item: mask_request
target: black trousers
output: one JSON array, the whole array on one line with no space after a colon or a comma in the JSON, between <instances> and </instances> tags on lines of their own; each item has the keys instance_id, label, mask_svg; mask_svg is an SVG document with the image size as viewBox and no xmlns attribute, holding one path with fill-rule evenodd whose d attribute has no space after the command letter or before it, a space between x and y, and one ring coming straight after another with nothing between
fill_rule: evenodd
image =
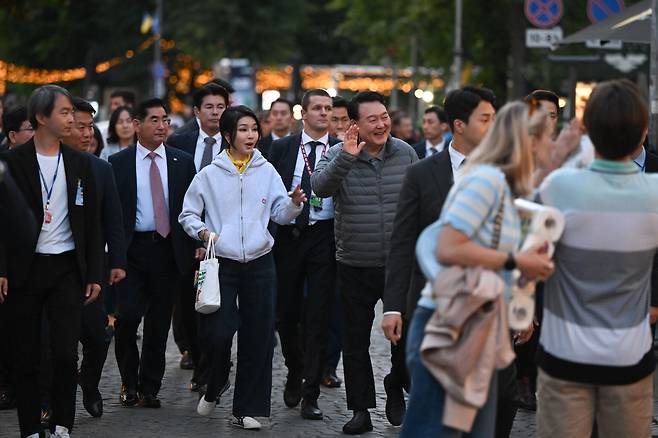
<instances>
[{"instance_id":1,"label":"black trousers","mask_svg":"<svg viewBox=\"0 0 658 438\"><path fill-rule=\"evenodd\" d=\"M320 393L320 383L325 365L325 357L328 335L328 328L330 311L335 292L336 270L333 220L324 220L307 227L301 231L293 226L279 226L274 252L277 274L277 315L278 329L283 354L290 379L303 378L302 395L306 400L317 400Z\"/></svg>"},{"instance_id":2,"label":"black trousers","mask_svg":"<svg viewBox=\"0 0 658 438\"><path fill-rule=\"evenodd\" d=\"M198 366L200 359L200 348L198 340L198 317L195 308L196 292L194 286L194 273L190 272L181 276L178 288L178 293L173 312L172 325L174 339L181 353L188 351L195 365ZM195 370L195 377L197 373Z\"/></svg>"},{"instance_id":3,"label":"black trousers","mask_svg":"<svg viewBox=\"0 0 658 438\"><path fill-rule=\"evenodd\" d=\"M325 356L325 367L328 368L336 369L340 360L342 349L344 332L343 327L343 317L340 293L337 289L332 299L329 314L329 323L327 349Z\"/></svg>"},{"instance_id":4,"label":"black trousers","mask_svg":"<svg viewBox=\"0 0 658 438\"><path fill-rule=\"evenodd\" d=\"M153 233L136 233L128 250L128 266L126 278L115 286L117 297L117 319L115 323L115 352L123 384L144 394L157 395L164 375L166 346L171 319L173 304L180 276L175 261L170 238L164 239L158 237ZM137 345L137 329L143 317L144 323L141 357Z\"/></svg>"},{"instance_id":5,"label":"black trousers","mask_svg":"<svg viewBox=\"0 0 658 438\"><path fill-rule=\"evenodd\" d=\"M376 407L374 379L371 359L369 353L371 330L375 316L374 312L376 303L382 298L385 279L385 267L353 267L338 262L338 286L342 295L345 333L343 348L343 359L348 410L363 410ZM399 342L397 346L391 345L391 373L393 384L403 388L408 380L405 364L404 345Z\"/></svg>"},{"instance_id":6,"label":"black trousers","mask_svg":"<svg viewBox=\"0 0 658 438\"><path fill-rule=\"evenodd\" d=\"M0 335L0 391L4 391L11 390L12 374L12 363L14 359L10 347L10 336ZM5 334L10 333L11 327L10 316L11 318L10 306L7 304L0 304L0 332Z\"/></svg>"},{"instance_id":7,"label":"black trousers","mask_svg":"<svg viewBox=\"0 0 658 438\"><path fill-rule=\"evenodd\" d=\"M80 385L83 391L97 391L107 356L109 345L106 341L105 330L107 326L107 315L103 300L100 298L86 306L83 310L82 321L82 329L80 339L83 348L82 351L83 356L80 369Z\"/></svg>"},{"instance_id":8,"label":"black trousers","mask_svg":"<svg viewBox=\"0 0 658 438\"><path fill-rule=\"evenodd\" d=\"M13 317L12 349L15 362L14 374L16 381L16 390L19 422L22 436L38 433L41 429L40 422L40 407L39 380L42 320L44 311L48 321L52 356L53 383L52 388L52 412L51 426L60 425L72 430L75 416L77 361L77 348L80 332L84 294L82 283L74 251L57 255L35 255L30 271L28 284L10 291L8 303Z\"/></svg>"},{"instance_id":9,"label":"black trousers","mask_svg":"<svg viewBox=\"0 0 658 438\"><path fill-rule=\"evenodd\" d=\"M206 356L210 364L210 370L205 400L212 400L217 397L221 388L229 377L231 347L233 338L237 330L238 337L237 370L233 401L233 414L237 416L269 416L271 397L273 344L275 311L275 269L272 255L269 253L248 263L241 263L228 259L220 258L220 274L221 306L216 312L206 315L200 314L199 336Z\"/></svg>"}]
</instances>

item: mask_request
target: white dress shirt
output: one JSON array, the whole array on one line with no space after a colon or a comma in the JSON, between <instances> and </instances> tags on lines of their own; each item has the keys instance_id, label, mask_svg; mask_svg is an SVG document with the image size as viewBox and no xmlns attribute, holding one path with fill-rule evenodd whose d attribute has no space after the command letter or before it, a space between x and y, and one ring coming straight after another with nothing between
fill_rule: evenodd
<instances>
[{"instance_id":1,"label":"white dress shirt","mask_svg":"<svg viewBox=\"0 0 658 438\"><path fill-rule=\"evenodd\" d=\"M460 168L466 157L462 153L458 151L452 146L452 142L450 142L448 151L450 156L451 163L453 174L453 179L457 174L457 173Z\"/></svg>"},{"instance_id":2,"label":"white dress shirt","mask_svg":"<svg viewBox=\"0 0 658 438\"><path fill-rule=\"evenodd\" d=\"M201 163L204 151L206 146L204 140L208 137L213 137L216 141L212 148L212 155L213 159L220 152L222 139L220 132L213 136L206 134L200 126L194 156L194 162L197 173L200 169Z\"/></svg>"},{"instance_id":3,"label":"white dress shirt","mask_svg":"<svg viewBox=\"0 0 658 438\"><path fill-rule=\"evenodd\" d=\"M430 141L426 139L425 143L426 147L426 157L429 157L437 153L442 152L445 146L445 141L442 139L439 143L435 145L430 142ZM436 152L431 152L434 151Z\"/></svg>"},{"instance_id":4,"label":"white dress shirt","mask_svg":"<svg viewBox=\"0 0 658 438\"><path fill-rule=\"evenodd\" d=\"M144 147L138 142L136 148L136 177L137 191L136 214L135 231L140 232L156 231L155 216L152 200L150 181L150 173L151 159L147 156L151 151ZM154 151L156 154L155 162L158 167L162 182L165 200L165 204L168 208L169 202L167 162L165 146L161 145Z\"/></svg>"},{"instance_id":5,"label":"white dress shirt","mask_svg":"<svg viewBox=\"0 0 658 438\"><path fill-rule=\"evenodd\" d=\"M322 198L322 210L316 211L311 205L309 213L309 226L320 220L324 220L333 219L334 215L333 202L332 197ZM301 140L304 146L307 156L311 153L311 147L309 143L315 141L321 142L324 146L316 146L316 154L314 168L322 157L322 151L327 152L329 148L329 138L328 133L316 141L304 131L303 130ZM303 172L306 172L305 165L305 161L301 150L298 151L297 158L291 186L289 190L294 190L294 188L301 184ZM306 193L307 197L310 203L311 194ZM301 145L297 145L298 150L299 149Z\"/></svg>"},{"instance_id":6,"label":"white dress shirt","mask_svg":"<svg viewBox=\"0 0 658 438\"><path fill-rule=\"evenodd\" d=\"M280 136L276 135L274 131L271 131L270 133L272 137L272 141L274 141L287 136L291 134L290 132L284 136L282 137L278 137Z\"/></svg>"},{"instance_id":7,"label":"white dress shirt","mask_svg":"<svg viewBox=\"0 0 658 438\"><path fill-rule=\"evenodd\" d=\"M58 168L58 156L47 156L36 153L37 159L43 178L39 175L42 198L42 204L45 210L47 195L43 182L44 178L49 191L53 185L49 206L49 211L53 217L49 224L43 223L38 239L35 253L44 254L59 254L76 249L69 221L67 186L66 175L63 156L59 161ZM53 184L53 179L57 168L57 177Z\"/></svg>"}]
</instances>

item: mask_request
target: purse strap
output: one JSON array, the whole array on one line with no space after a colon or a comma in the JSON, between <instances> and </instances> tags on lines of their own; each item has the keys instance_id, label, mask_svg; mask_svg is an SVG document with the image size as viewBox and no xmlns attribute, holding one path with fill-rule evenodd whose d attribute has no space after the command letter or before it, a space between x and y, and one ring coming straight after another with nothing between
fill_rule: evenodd
<instances>
[{"instance_id":1,"label":"purse strap","mask_svg":"<svg viewBox=\"0 0 658 438\"><path fill-rule=\"evenodd\" d=\"M501 237L503 218L504 220L504 206L506 194L505 190L503 188L500 204L494 219L494 232L492 237L491 248L497 250L499 247Z\"/></svg>"},{"instance_id":2,"label":"purse strap","mask_svg":"<svg viewBox=\"0 0 658 438\"><path fill-rule=\"evenodd\" d=\"M207 250L205 256L205 260L211 259L216 257L215 250L215 233L211 232L209 236Z\"/></svg>"}]
</instances>

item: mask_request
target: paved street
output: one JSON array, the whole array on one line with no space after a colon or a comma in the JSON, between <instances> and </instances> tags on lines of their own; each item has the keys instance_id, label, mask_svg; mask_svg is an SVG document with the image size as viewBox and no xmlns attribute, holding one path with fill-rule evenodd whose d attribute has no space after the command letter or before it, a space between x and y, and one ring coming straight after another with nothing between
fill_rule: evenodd
<instances>
[{"instance_id":1,"label":"paved street","mask_svg":"<svg viewBox=\"0 0 658 438\"><path fill-rule=\"evenodd\" d=\"M123 408L119 405L118 396L120 382L112 345L101 384L101 391L104 397L105 413L101 419L91 418L82 407L81 395L79 391L76 424L73 437L121 437L125 438L186 437L202 438L206 437L255 435L254 432L238 430L229 425L231 409L232 389L223 397L223 401L212 416L208 418L198 416L195 411L198 395L188 391L187 384L192 372L180 370L178 366L179 356L177 349L170 334L167 355L167 365L165 378L160 395L163 403L162 409L154 410L139 408ZM297 410L285 407L282 396L286 373L281 354L279 348L275 349L272 401L272 416L268 419L259 419L264 427L257 435L264 437L304 437L339 436L343 425L350 417L346 409L344 388L336 389L323 388L319 404L325 415L324 421L310 421L301 419ZM400 429L390 425L385 418L384 410L385 396L382 381L390 365L388 355L389 347L379 328L379 319L373 331L371 350L377 382L378 407L372 414L374 431L365 437L396 437ZM534 436L534 414L519 411L512 436L518 438ZM18 437L16 411L0 411L0 437ZM342 367L338 372L342 377ZM381 314L381 305L377 312Z\"/></svg>"}]
</instances>

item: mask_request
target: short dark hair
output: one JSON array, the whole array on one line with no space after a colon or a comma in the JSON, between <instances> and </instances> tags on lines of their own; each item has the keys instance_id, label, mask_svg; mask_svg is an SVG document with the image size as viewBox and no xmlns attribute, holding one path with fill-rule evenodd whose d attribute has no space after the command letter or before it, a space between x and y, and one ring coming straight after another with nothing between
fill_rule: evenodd
<instances>
[{"instance_id":1,"label":"short dark hair","mask_svg":"<svg viewBox=\"0 0 658 438\"><path fill-rule=\"evenodd\" d=\"M622 158L633 153L643 141L647 128L649 119L647 103L636 85L629 80L623 79L603 82L596 86L589 97L584 112L583 121L589 136L596 150L603 158L613 160Z\"/></svg>"},{"instance_id":2,"label":"short dark hair","mask_svg":"<svg viewBox=\"0 0 658 438\"><path fill-rule=\"evenodd\" d=\"M135 97L135 93L131 91L127 90L115 90L110 94L110 98L121 97L124 101L125 106L129 106L133 107L135 104L136 99Z\"/></svg>"},{"instance_id":3,"label":"short dark hair","mask_svg":"<svg viewBox=\"0 0 658 438\"><path fill-rule=\"evenodd\" d=\"M393 116L392 121L392 125L393 127L397 127L401 124L403 119L412 119L409 115L402 111L399 111Z\"/></svg>"},{"instance_id":4,"label":"short dark hair","mask_svg":"<svg viewBox=\"0 0 658 438\"><path fill-rule=\"evenodd\" d=\"M328 92L325 89L318 88L312 89L306 92L303 96L301 102L302 109L307 110L310 102L311 97L316 96L326 97L331 98ZM332 101L332 107L333 105L333 99Z\"/></svg>"},{"instance_id":5,"label":"short dark hair","mask_svg":"<svg viewBox=\"0 0 658 438\"><path fill-rule=\"evenodd\" d=\"M332 102L333 100L333 108L343 108L348 109L349 103L346 99L341 96L337 95L338 96L333 97Z\"/></svg>"},{"instance_id":6,"label":"short dark hair","mask_svg":"<svg viewBox=\"0 0 658 438\"><path fill-rule=\"evenodd\" d=\"M435 113L440 123L448 123L448 117L445 110L439 106L433 105L425 109L424 114Z\"/></svg>"},{"instance_id":7,"label":"short dark hair","mask_svg":"<svg viewBox=\"0 0 658 438\"><path fill-rule=\"evenodd\" d=\"M21 105L3 113L2 121L3 123L3 131L8 135L11 131L17 132L19 131L24 121L28 120L28 115L26 107Z\"/></svg>"},{"instance_id":8,"label":"short dark hair","mask_svg":"<svg viewBox=\"0 0 658 438\"><path fill-rule=\"evenodd\" d=\"M492 104L496 108L496 97L492 90L486 88L471 86L465 86L459 89L451 91L446 97L444 101L444 107L451 130L454 130L454 124L455 120L461 120L466 124L474 110L483 100Z\"/></svg>"},{"instance_id":9,"label":"short dark hair","mask_svg":"<svg viewBox=\"0 0 658 438\"><path fill-rule=\"evenodd\" d=\"M152 108L161 107L165 110L165 114L169 112L163 100L159 98L149 98L139 103L133 114L134 119L144 121L148 113L148 109Z\"/></svg>"},{"instance_id":10,"label":"short dark hair","mask_svg":"<svg viewBox=\"0 0 658 438\"><path fill-rule=\"evenodd\" d=\"M57 85L50 84L39 87L32 92L28 104L28 118L34 129L38 128L37 115L40 114L50 117L54 108L55 101L58 95L62 95L68 98L72 104L73 99L70 93L64 88Z\"/></svg>"},{"instance_id":11,"label":"short dark hair","mask_svg":"<svg viewBox=\"0 0 658 438\"><path fill-rule=\"evenodd\" d=\"M250 117L255 120L258 130L260 141L261 135L260 123L256 114L249 108L243 105L228 107L223 113L220 119L220 132L223 138L228 137L229 139L229 145L233 144L236 136L238 123L239 120L244 117Z\"/></svg>"},{"instance_id":12,"label":"short dark hair","mask_svg":"<svg viewBox=\"0 0 658 438\"><path fill-rule=\"evenodd\" d=\"M91 104L87 101L79 97L74 97L72 101L76 112L84 112L88 113L93 116L96 112L96 111Z\"/></svg>"},{"instance_id":13,"label":"short dark hair","mask_svg":"<svg viewBox=\"0 0 658 438\"><path fill-rule=\"evenodd\" d=\"M116 108L114 112L110 116L107 134L107 139L108 143L119 143L119 138L116 132L116 125L120 116L124 111L128 113L132 121L133 117L133 111L131 107L125 106L121 106Z\"/></svg>"},{"instance_id":14,"label":"short dark hair","mask_svg":"<svg viewBox=\"0 0 658 438\"><path fill-rule=\"evenodd\" d=\"M361 104L365 103L374 102L378 102L385 106L386 104L385 99L383 95L377 92L369 91L363 91L356 94L350 101L348 105L348 116L353 120L359 120L359 108Z\"/></svg>"},{"instance_id":15,"label":"short dark hair","mask_svg":"<svg viewBox=\"0 0 658 438\"><path fill-rule=\"evenodd\" d=\"M293 111L293 106L294 106L292 102L284 98L279 98L275 100L272 103L270 108L273 108L275 104L280 103L286 104L288 106L291 113L292 115Z\"/></svg>"},{"instance_id":16,"label":"short dark hair","mask_svg":"<svg viewBox=\"0 0 658 438\"><path fill-rule=\"evenodd\" d=\"M549 90L537 89L539 90L535 90L525 97L525 101L528 102L533 99L537 101L547 101L555 104L559 110L559 98L557 94Z\"/></svg>"},{"instance_id":17,"label":"short dark hair","mask_svg":"<svg viewBox=\"0 0 658 438\"><path fill-rule=\"evenodd\" d=\"M224 98L225 104L227 107L229 104L229 92L225 88L218 85L212 82L206 84L200 88L194 93L193 98L193 106L200 110L204 98L209 95L220 96Z\"/></svg>"},{"instance_id":18,"label":"short dark hair","mask_svg":"<svg viewBox=\"0 0 658 438\"><path fill-rule=\"evenodd\" d=\"M213 83L225 89L229 94L233 94L235 91L234 87L227 81L221 78L213 78L213 79L209 81L206 85L212 83ZM228 105L228 101L227 99L227 103Z\"/></svg>"}]
</instances>

